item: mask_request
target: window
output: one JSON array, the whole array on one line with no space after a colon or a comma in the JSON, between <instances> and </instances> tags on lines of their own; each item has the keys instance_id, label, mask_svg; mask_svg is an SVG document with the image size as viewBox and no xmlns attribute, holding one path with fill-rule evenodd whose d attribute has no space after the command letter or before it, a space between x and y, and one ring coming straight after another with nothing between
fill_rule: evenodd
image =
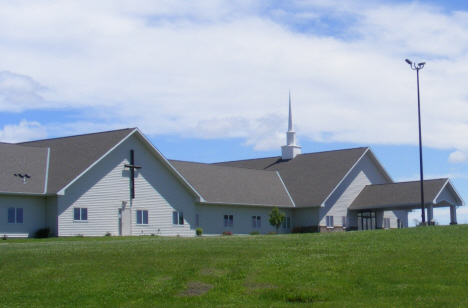
<instances>
[{"instance_id":1,"label":"window","mask_svg":"<svg viewBox=\"0 0 468 308\"><path fill-rule=\"evenodd\" d=\"M74 220L77 221L87 221L88 216L87 209L88 208L74 208Z\"/></svg>"},{"instance_id":2,"label":"window","mask_svg":"<svg viewBox=\"0 0 468 308\"><path fill-rule=\"evenodd\" d=\"M282 226L284 227L282 228L290 229L291 225L291 221L290 217L285 217L285 221L284 219Z\"/></svg>"},{"instance_id":3,"label":"window","mask_svg":"<svg viewBox=\"0 0 468 308\"><path fill-rule=\"evenodd\" d=\"M346 216L342 216L342 227L345 228L347 227L347 217Z\"/></svg>"},{"instance_id":4,"label":"window","mask_svg":"<svg viewBox=\"0 0 468 308\"><path fill-rule=\"evenodd\" d=\"M224 227L233 227L233 215L224 215Z\"/></svg>"},{"instance_id":5,"label":"window","mask_svg":"<svg viewBox=\"0 0 468 308\"><path fill-rule=\"evenodd\" d=\"M384 218L384 229L389 229L390 227L390 218Z\"/></svg>"},{"instance_id":6,"label":"window","mask_svg":"<svg viewBox=\"0 0 468 308\"><path fill-rule=\"evenodd\" d=\"M173 224L176 225L184 225L184 221L183 212L179 212L175 211L173 213Z\"/></svg>"},{"instance_id":7,"label":"window","mask_svg":"<svg viewBox=\"0 0 468 308\"><path fill-rule=\"evenodd\" d=\"M326 222L327 228L334 228L333 216L326 216Z\"/></svg>"},{"instance_id":8,"label":"window","mask_svg":"<svg viewBox=\"0 0 468 308\"><path fill-rule=\"evenodd\" d=\"M199 228L199 214L196 214L196 224L195 222L197 228L198 226Z\"/></svg>"},{"instance_id":9,"label":"window","mask_svg":"<svg viewBox=\"0 0 468 308\"><path fill-rule=\"evenodd\" d=\"M137 224L140 225L148 225L148 210L137 210Z\"/></svg>"},{"instance_id":10,"label":"window","mask_svg":"<svg viewBox=\"0 0 468 308\"><path fill-rule=\"evenodd\" d=\"M23 223L23 208L8 208L8 223L18 224Z\"/></svg>"},{"instance_id":11,"label":"window","mask_svg":"<svg viewBox=\"0 0 468 308\"><path fill-rule=\"evenodd\" d=\"M252 227L255 228L261 228L261 216L252 216Z\"/></svg>"}]
</instances>

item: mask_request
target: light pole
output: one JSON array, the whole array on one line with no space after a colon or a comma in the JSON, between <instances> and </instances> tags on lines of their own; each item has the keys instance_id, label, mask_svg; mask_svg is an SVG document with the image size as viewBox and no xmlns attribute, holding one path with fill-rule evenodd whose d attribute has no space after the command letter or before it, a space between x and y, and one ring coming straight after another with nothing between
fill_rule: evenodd
<instances>
[{"instance_id":1,"label":"light pole","mask_svg":"<svg viewBox=\"0 0 468 308\"><path fill-rule=\"evenodd\" d=\"M420 164L420 174L421 196L421 209L422 225L425 225L425 209L424 196L423 173L423 167L422 148L421 125L420 103L419 80L419 70L423 68L425 64L425 62L417 63L419 64L413 63L410 60L406 59L406 62L410 65L411 69L416 70L417 74L417 83L418 105L418 109L419 131L419 142Z\"/></svg>"}]
</instances>

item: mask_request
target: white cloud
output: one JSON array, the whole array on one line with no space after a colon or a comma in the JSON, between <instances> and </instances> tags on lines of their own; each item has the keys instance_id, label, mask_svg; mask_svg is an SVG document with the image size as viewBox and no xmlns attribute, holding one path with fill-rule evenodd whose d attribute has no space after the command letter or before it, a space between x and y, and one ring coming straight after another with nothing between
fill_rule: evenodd
<instances>
[{"instance_id":1,"label":"white cloud","mask_svg":"<svg viewBox=\"0 0 468 308\"><path fill-rule=\"evenodd\" d=\"M245 138L246 144L260 150L283 144L287 110L287 91L292 89L294 118L300 137L318 141L338 141L362 144L417 144L416 75L403 60L426 61L427 65L421 72L421 97L424 145L436 148L453 148L468 152L468 90L464 83L468 70L468 25L465 12L445 13L433 7L416 3L404 4L368 3L360 1L343 1L338 5L325 1L294 2L285 6L268 4L258 1L219 1L206 2L90 1L4 2L0 3L0 56L6 69L17 74L30 88L20 87L17 93L26 94L28 99L19 101L16 111L38 108L75 108L88 111L85 117L71 121L63 119L53 124L76 129L84 129L82 123L95 123L86 127L140 127L147 135L170 134L208 138ZM56 91L46 91L42 84L53 87ZM270 114L285 118L281 122Z\"/></svg>"},{"instance_id":2,"label":"white cloud","mask_svg":"<svg viewBox=\"0 0 468 308\"><path fill-rule=\"evenodd\" d=\"M48 90L47 88L28 76L13 73L6 71L0 71L0 111L11 111L18 112L29 109L36 109L45 107L44 98L39 94Z\"/></svg>"},{"instance_id":3,"label":"white cloud","mask_svg":"<svg viewBox=\"0 0 468 308\"><path fill-rule=\"evenodd\" d=\"M461 163L466 161L468 157L466 153L467 152L458 151L454 151L456 152L453 152L449 155L448 162L454 164Z\"/></svg>"},{"instance_id":4,"label":"white cloud","mask_svg":"<svg viewBox=\"0 0 468 308\"><path fill-rule=\"evenodd\" d=\"M46 128L37 122L29 122L23 119L18 125L5 125L0 131L0 142L14 143L32 140L43 139L47 137L47 133Z\"/></svg>"}]
</instances>

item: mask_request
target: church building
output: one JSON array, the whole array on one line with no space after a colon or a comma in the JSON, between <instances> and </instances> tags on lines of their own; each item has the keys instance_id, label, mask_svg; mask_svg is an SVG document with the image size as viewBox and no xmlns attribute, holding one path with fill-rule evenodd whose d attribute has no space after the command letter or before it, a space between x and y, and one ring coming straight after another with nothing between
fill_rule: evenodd
<instances>
[{"instance_id":1,"label":"church building","mask_svg":"<svg viewBox=\"0 0 468 308\"><path fill-rule=\"evenodd\" d=\"M50 228L54 236L152 235L171 236L194 236L196 228L201 227L206 235L218 235L226 231L236 234L248 234L254 231L264 234L276 230L267 220L274 205L287 215L279 233L303 232L325 232L400 228L408 226L408 211L420 208L420 181L395 183L370 148L365 147L314 153L301 153L301 147L296 144L292 121L291 104L289 100L289 120L286 145L281 148L282 156L210 164L169 160L136 128L12 144L0 142L0 156L4 164L0 174L0 236L17 237L32 237L39 228ZM424 180L424 193L428 221L433 220L433 207L450 207L451 224L456 224L456 208L465 204L449 179Z\"/></svg>"}]
</instances>

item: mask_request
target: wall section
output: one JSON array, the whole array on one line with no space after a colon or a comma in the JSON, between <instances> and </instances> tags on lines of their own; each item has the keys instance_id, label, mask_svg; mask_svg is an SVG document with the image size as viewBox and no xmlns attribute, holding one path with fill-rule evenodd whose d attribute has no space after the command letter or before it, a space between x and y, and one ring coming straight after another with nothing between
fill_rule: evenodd
<instances>
[{"instance_id":1,"label":"wall section","mask_svg":"<svg viewBox=\"0 0 468 308\"><path fill-rule=\"evenodd\" d=\"M58 236L74 236L79 234L86 236L102 236L109 232L113 235L119 235L119 209L130 206L131 212L131 235L142 235L156 234L165 235L181 235L185 236L194 235L195 204L194 199L188 192L169 171L137 137L131 136L68 188L63 196L58 196ZM124 166L130 162L130 152L133 148L135 164L143 167L135 172L135 199L130 199L130 170ZM172 214L174 210L183 211L186 223L182 226L172 225ZM87 221L74 221L73 209L76 208L87 208L88 216ZM136 219L136 210L148 211L148 225L138 225Z\"/></svg>"}]
</instances>

